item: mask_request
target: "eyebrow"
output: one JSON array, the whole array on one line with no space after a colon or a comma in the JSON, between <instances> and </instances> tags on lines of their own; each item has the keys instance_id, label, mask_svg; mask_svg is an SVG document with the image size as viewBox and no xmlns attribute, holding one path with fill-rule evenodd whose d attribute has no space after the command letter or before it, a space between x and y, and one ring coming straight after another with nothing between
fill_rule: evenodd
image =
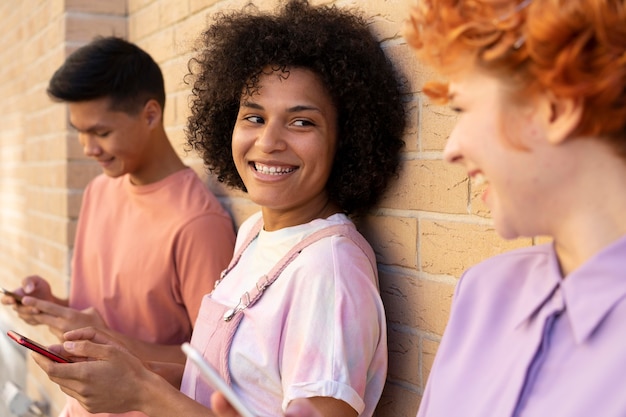
<instances>
[{"instance_id":1,"label":"eyebrow","mask_svg":"<svg viewBox=\"0 0 626 417\"><path fill-rule=\"evenodd\" d=\"M103 130L109 129L109 127L102 125L98 124L91 126L88 128L84 130L82 130L78 128L70 121L69 122L70 127L79 132L87 132L92 133L101 130L105 129Z\"/></svg>"},{"instance_id":2,"label":"eyebrow","mask_svg":"<svg viewBox=\"0 0 626 417\"><path fill-rule=\"evenodd\" d=\"M314 106L301 105L297 105L287 109L287 113L294 113L304 111L314 111L319 113L323 113L319 108ZM241 107L244 107L259 110L264 110L264 107L256 103L248 101L246 101L241 104Z\"/></svg>"}]
</instances>

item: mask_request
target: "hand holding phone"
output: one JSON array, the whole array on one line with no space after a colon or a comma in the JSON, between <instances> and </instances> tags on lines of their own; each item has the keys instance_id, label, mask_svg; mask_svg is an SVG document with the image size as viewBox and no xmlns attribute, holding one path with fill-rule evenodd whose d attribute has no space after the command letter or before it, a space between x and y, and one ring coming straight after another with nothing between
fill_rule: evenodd
<instances>
[{"instance_id":1,"label":"hand holding phone","mask_svg":"<svg viewBox=\"0 0 626 417\"><path fill-rule=\"evenodd\" d=\"M215 369L205 360L199 351L194 348L188 343L184 343L181 347L183 351L187 356L199 369L202 375L212 387L221 392L242 417L255 417L253 413L249 411L229 385L225 382Z\"/></svg>"},{"instance_id":2,"label":"hand holding phone","mask_svg":"<svg viewBox=\"0 0 626 417\"><path fill-rule=\"evenodd\" d=\"M44 356L50 359L55 362L60 363L69 363L74 362L69 359L51 351L44 346L16 332L12 331L8 331L7 334L9 337L19 344Z\"/></svg>"},{"instance_id":3,"label":"hand holding phone","mask_svg":"<svg viewBox=\"0 0 626 417\"><path fill-rule=\"evenodd\" d=\"M8 290L0 287L0 292L1 292L6 295L11 297L15 300L17 304L21 304L23 296Z\"/></svg>"}]
</instances>

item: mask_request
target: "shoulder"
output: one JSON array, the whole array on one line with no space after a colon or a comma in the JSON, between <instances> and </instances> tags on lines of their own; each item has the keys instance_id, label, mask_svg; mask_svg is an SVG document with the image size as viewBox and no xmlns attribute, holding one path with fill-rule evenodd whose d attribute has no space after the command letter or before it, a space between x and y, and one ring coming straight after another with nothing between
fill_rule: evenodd
<instances>
[{"instance_id":1,"label":"shoulder","mask_svg":"<svg viewBox=\"0 0 626 417\"><path fill-rule=\"evenodd\" d=\"M208 187L190 167L177 172L164 180L163 193L159 193L159 198L163 199L165 205L169 200L178 212L183 213L185 217L192 218L196 215L216 215L229 218L228 214L212 191Z\"/></svg>"},{"instance_id":2,"label":"shoulder","mask_svg":"<svg viewBox=\"0 0 626 417\"><path fill-rule=\"evenodd\" d=\"M462 276L457 287L457 293L480 292L512 292L525 286L530 279L543 279L549 272L554 261L554 253L552 244L548 243L540 245L516 249L487 259L468 269Z\"/></svg>"},{"instance_id":3,"label":"shoulder","mask_svg":"<svg viewBox=\"0 0 626 417\"><path fill-rule=\"evenodd\" d=\"M333 227L331 234L313 242L299 255L296 264L309 275L325 275L334 278L334 285L339 285L343 282L354 282L360 280L365 280L377 285L377 273L375 255L370 245L359 233L352 222L347 217L331 220L325 227ZM314 228L308 236L324 228Z\"/></svg>"},{"instance_id":4,"label":"shoulder","mask_svg":"<svg viewBox=\"0 0 626 417\"><path fill-rule=\"evenodd\" d=\"M521 248L506 252L489 258L475 265L468 270L476 272L487 270L494 271L516 269L520 268L525 269L536 267L545 263L553 255L552 243L545 244Z\"/></svg>"}]
</instances>

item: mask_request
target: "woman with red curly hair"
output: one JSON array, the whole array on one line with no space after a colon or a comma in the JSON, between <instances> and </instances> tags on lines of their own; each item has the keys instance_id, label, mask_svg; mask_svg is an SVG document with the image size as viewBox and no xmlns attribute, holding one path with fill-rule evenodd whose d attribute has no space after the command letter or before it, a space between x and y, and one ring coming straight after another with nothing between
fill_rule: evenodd
<instances>
[{"instance_id":1,"label":"woman with red curly hair","mask_svg":"<svg viewBox=\"0 0 626 417\"><path fill-rule=\"evenodd\" d=\"M447 78L449 83L428 83L424 90L432 99L449 104L458 114L458 120L444 150L444 159L464 167L472 183L482 188L482 199L490 209L497 232L504 238L551 236L551 243L525 248L491 258L466 271L456 288L451 315L425 390L418 417L484 416L626 416L626 336L626 139L626 1L620 0L422 0L413 8L406 37L421 59Z\"/></svg>"}]
</instances>

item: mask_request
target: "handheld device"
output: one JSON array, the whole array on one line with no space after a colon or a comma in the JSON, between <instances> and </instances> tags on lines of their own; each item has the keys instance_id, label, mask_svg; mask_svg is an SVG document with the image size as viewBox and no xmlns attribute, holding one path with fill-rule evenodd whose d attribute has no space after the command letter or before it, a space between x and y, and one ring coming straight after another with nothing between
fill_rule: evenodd
<instances>
[{"instance_id":1,"label":"handheld device","mask_svg":"<svg viewBox=\"0 0 626 417\"><path fill-rule=\"evenodd\" d=\"M253 413L248 410L232 389L222 378L218 373L203 357L199 351L194 348L188 343L184 343L181 347L183 351L187 356L199 369L202 375L212 387L221 392L242 417L255 417Z\"/></svg>"},{"instance_id":2,"label":"handheld device","mask_svg":"<svg viewBox=\"0 0 626 417\"><path fill-rule=\"evenodd\" d=\"M6 295L11 297L15 300L17 304L21 304L22 298L22 296L6 289L0 287L0 292L1 292Z\"/></svg>"},{"instance_id":3,"label":"handheld device","mask_svg":"<svg viewBox=\"0 0 626 417\"><path fill-rule=\"evenodd\" d=\"M69 359L51 351L44 346L16 332L12 331L8 331L7 334L9 337L19 344L44 356L58 363L69 363L74 361Z\"/></svg>"}]
</instances>

